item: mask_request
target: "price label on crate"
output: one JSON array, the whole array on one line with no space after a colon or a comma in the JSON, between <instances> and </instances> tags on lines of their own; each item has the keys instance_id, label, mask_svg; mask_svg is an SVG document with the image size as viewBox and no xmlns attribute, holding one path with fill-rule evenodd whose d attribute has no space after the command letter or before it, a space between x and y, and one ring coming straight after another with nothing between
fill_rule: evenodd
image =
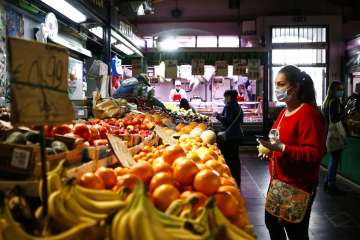
<instances>
[{"instance_id":1,"label":"price label on crate","mask_svg":"<svg viewBox=\"0 0 360 240\"><path fill-rule=\"evenodd\" d=\"M12 166L17 168L26 169L29 167L30 158L31 156L31 152L28 150L16 148L14 148L13 151L12 158L10 164Z\"/></svg>"},{"instance_id":2,"label":"price label on crate","mask_svg":"<svg viewBox=\"0 0 360 240\"><path fill-rule=\"evenodd\" d=\"M11 122L15 125L21 125L30 126L28 125L59 124L69 122L74 119L74 111L68 96L68 66L69 56L68 51L64 48L56 45L46 44L14 38L9 38L8 43L11 83L11 93L12 99L11 103L12 117Z\"/></svg>"}]
</instances>

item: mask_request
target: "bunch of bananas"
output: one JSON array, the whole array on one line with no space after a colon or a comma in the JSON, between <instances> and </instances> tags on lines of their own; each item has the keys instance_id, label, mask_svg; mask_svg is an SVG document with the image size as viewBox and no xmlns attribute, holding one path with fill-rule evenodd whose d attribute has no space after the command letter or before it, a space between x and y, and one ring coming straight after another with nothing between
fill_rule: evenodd
<instances>
[{"instance_id":1,"label":"bunch of bananas","mask_svg":"<svg viewBox=\"0 0 360 240\"><path fill-rule=\"evenodd\" d=\"M42 237L32 235L25 232L19 223L15 221L11 213L9 203L9 199L4 198L6 199L2 199L0 209L0 239L3 240L15 240L13 239L20 240L66 240L85 239L89 239L85 234L95 226L95 222L89 222L91 221L83 222L78 222L68 229L67 230L55 235L44 236Z\"/></svg>"},{"instance_id":2,"label":"bunch of bananas","mask_svg":"<svg viewBox=\"0 0 360 240\"><path fill-rule=\"evenodd\" d=\"M47 183L48 195L58 190L63 187L62 177L63 177L65 170L64 166L65 160L63 160L59 162L59 164L53 170L48 172L47 175ZM43 185L43 181L41 180L38 187L39 187L38 192L39 190L39 195L41 200L43 199L42 192Z\"/></svg>"},{"instance_id":3,"label":"bunch of bananas","mask_svg":"<svg viewBox=\"0 0 360 240\"><path fill-rule=\"evenodd\" d=\"M194 227L187 227L187 225L193 225L192 223L178 217L168 215L157 210L147 197L144 189L144 185L140 182L134 191L129 205L124 209L118 212L115 216L112 223L111 234L112 239L116 239L120 240L131 239L135 240L146 239L153 240L157 239L174 240L197 240L208 239L208 235L204 235L196 234L190 230Z\"/></svg>"}]
</instances>

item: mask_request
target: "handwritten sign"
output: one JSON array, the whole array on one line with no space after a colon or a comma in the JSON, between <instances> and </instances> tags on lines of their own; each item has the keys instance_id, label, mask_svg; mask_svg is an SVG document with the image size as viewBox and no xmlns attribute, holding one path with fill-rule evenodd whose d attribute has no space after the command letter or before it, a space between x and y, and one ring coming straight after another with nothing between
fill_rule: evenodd
<instances>
[{"instance_id":1,"label":"handwritten sign","mask_svg":"<svg viewBox=\"0 0 360 240\"><path fill-rule=\"evenodd\" d=\"M11 105L12 115L11 121L13 125L26 125L59 124L69 122L74 119L74 113L72 105L68 97L68 87L67 80L69 55L67 49L54 45L41 43L13 38L9 38L8 43L10 58L11 91L12 97Z\"/></svg>"},{"instance_id":2,"label":"handwritten sign","mask_svg":"<svg viewBox=\"0 0 360 240\"><path fill-rule=\"evenodd\" d=\"M135 77L139 76L141 72L141 60L139 59L133 59L132 62L132 76Z\"/></svg>"},{"instance_id":3,"label":"handwritten sign","mask_svg":"<svg viewBox=\"0 0 360 240\"><path fill-rule=\"evenodd\" d=\"M227 61L216 61L215 64L215 75L218 76L228 76L228 66Z\"/></svg>"},{"instance_id":4,"label":"handwritten sign","mask_svg":"<svg viewBox=\"0 0 360 240\"><path fill-rule=\"evenodd\" d=\"M246 75L247 63L246 59L234 59L233 62L233 75Z\"/></svg>"},{"instance_id":5,"label":"handwritten sign","mask_svg":"<svg viewBox=\"0 0 360 240\"><path fill-rule=\"evenodd\" d=\"M249 59L248 62L248 78L252 80L259 80L261 75L260 63L260 59Z\"/></svg>"},{"instance_id":6,"label":"handwritten sign","mask_svg":"<svg viewBox=\"0 0 360 240\"><path fill-rule=\"evenodd\" d=\"M203 59L193 59L192 62L192 75L204 75L204 70L205 60Z\"/></svg>"},{"instance_id":7,"label":"handwritten sign","mask_svg":"<svg viewBox=\"0 0 360 240\"><path fill-rule=\"evenodd\" d=\"M168 78L173 78L173 79L177 78L178 74L177 65L177 60L165 60L165 77Z\"/></svg>"}]
</instances>

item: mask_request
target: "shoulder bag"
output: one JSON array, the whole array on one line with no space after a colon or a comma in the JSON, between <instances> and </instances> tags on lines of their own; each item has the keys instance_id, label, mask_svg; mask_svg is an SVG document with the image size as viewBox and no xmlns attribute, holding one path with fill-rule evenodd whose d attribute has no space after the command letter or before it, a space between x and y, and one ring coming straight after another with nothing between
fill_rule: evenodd
<instances>
[{"instance_id":1,"label":"shoulder bag","mask_svg":"<svg viewBox=\"0 0 360 240\"><path fill-rule=\"evenodd\" d=\"M225 131L222 131L218 132L217 137L222 141L226 141L230 140L228 134L229 132L237 121L238 121L242 114L243 114L241 110L240 110L236 117L235 118ZM239 127L241 132L241 136L244 136L243 130L241 124L239 124Z\"/></svg>"},{"instance_id":2,"label":"shoulder bag","mask_svg":"<svg viewBox=\"0 0 360 240\"><path fill-rule=\"evenodd\" d=\"M275 165L275 161L274 157L271 158L272 164L272 174L269 188L266 197L265 208L267 212L276 217L280 220L285 221L291 223L300 223L304 218L310 203L310 198L312 194L305 191L296 187L290 185L276 178ZM285 111L282 116L277 128L278 130L285 114Z\"/></svg>"},{"instance_id":3,"label":"shoulder bag","mask_svg":"<svg viewBox=\"0 0 360 240\"><path fill-rule=\"evenodd\" d=\"M330 105L329 107L329 123L327 137L326 141L326 145L328 152L333 152L339 150L345 149L347 145L346 132L341 120L335 123L331 121Z\"/></svg>"}]
</instances>

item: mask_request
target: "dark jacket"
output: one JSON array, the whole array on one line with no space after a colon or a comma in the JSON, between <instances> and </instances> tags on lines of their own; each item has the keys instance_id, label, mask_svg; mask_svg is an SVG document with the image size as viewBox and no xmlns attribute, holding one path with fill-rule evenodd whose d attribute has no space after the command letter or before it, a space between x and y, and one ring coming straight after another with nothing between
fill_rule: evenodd
<instances>
[{"instance_id":1,"label":"dark jacket","mask_svg":"<svg viewBox=\"0 0 360 240\"><path fill-rule=\"evenodd\" d=\"M329 120L331 119L331 122L335 123L340 121L343 119L344 115L344 108L342 104L338 98L334 98L334 99L330 101L329 106L328 108L322 110L324 115L328 126L330 122Z\"/></svg>"},{"instance_id":2,"label":"dark jacket","mask_svg":"<svg viewBox=\"0 0 360 240\"><path fill-rule=\"evenodd\" d=\"M241 108L237 103L238 102L232 102L227 104L226 105L221 114L219 114L215 117L222 123L223 127L223 131L228 131L227 135L228 139L240 139L242 136L242 132L240 129L240 127L243 122L243 112ZM241 115L229 130L228 128L236 118L239 113Z\"/></svg>"}]
</instances>

